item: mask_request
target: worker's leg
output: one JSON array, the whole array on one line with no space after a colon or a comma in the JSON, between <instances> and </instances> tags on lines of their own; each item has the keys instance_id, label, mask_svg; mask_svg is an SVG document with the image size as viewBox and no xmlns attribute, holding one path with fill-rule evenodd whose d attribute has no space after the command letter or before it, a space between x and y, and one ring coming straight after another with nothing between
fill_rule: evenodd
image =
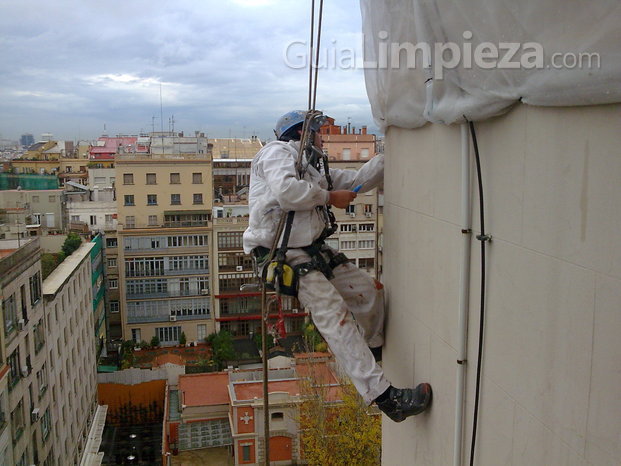
<instances>
[{"instance_id":1,"label":"worker's leg","mask_svg":"<svg viewBox=\"0 0 621 466\"><path fill-rule=\"evenodd\" d=\"M331 282L343 298L354 316L363 334L368 346L372 348L381 347L384 342L384 318L385 314L384 303L384 293L383 286L353 264L347 263L333 269L334 277Z\"/></svg>"},{"instance_id":2,"label":"worker's leg","mask_svg":"<svg viewBox=\"0 0 621 466\"><path fill-rule=\"evenodd\" d=\"M377 364L349 310L348 305L335 287L324 275L317 271L312 271L299 279L299 287L298 298L300 302L311 314L314 324L328 344L335 357L367 404L372 403L378 396L387 390L390 384L383 374L383 370ZM293 265L308 260L308 256L298 250L290 250L287 255L288 262Z\"/></svg>"}]
</instances>

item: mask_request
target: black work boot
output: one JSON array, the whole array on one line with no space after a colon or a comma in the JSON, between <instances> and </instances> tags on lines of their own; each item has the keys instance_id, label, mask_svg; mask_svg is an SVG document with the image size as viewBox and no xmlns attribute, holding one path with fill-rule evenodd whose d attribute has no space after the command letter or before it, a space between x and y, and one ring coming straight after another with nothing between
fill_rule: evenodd
<instances>
[{"instance_id":1,"label":"black work boot","mask_svg":"<svg viewBox=\"0 0 621 466\"><path fill-rule=\"evenodd\" d=\"M432 398L432 392L431 385L427 383L421 383L414 389L398 389L391 386L387 398L382 401L376 403L379 409L395 422L400 422L411 416L419 414L424 411L430 406Z\"/></svg>"}]
</instances>

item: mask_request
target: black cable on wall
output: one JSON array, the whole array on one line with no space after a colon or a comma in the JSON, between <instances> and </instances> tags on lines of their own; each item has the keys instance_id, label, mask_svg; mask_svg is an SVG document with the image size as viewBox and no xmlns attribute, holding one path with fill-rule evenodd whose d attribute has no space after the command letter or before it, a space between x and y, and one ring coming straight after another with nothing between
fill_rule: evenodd
<instances>
[{"instance_id":1,"label":"black cable on wall","mask_svg":"<svg viewBox=\"0 0 621 466\"><path fill-rule=\"evenodd\" d=\"M479 405L482 362L483 344L483 338L485 318L486 272L486 242L490 241L492 237L485 233L484 198L479 150L474 123L468 120L469 127L474 149L477 175L479 198L480 222L480 234L476 237L481 243L481 275L480 298L480 310L479 333L475 395L475 399L470 457L470 466L474 465Z\"/></svg>"}]
</instances>

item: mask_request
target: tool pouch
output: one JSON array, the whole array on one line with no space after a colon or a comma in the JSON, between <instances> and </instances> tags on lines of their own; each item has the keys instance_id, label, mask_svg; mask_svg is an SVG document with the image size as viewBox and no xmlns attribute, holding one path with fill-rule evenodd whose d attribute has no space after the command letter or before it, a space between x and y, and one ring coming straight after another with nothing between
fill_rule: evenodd
<instances>
[{"instance_id":1,"label":"tool pouch","mask_svg":"<svg viewBox=\"0 0 621 466\"><path fill-rule=\"evenodd\" d=\"M273 291L278 288L279 294L297 297L298 291L298 275L292 267L285 263L281 263L276 260L272 260L267 266L263 268L263 279L267 289Z\"/></svg>"}]
</instances>

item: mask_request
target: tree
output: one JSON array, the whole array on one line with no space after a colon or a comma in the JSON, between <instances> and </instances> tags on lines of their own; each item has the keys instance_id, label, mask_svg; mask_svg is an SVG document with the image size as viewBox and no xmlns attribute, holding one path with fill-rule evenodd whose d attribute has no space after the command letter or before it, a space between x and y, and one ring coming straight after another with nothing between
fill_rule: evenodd
<instances>
[{"instance_id":1,"label":"tree","mask_svg":"<svg viewBox=\"0 0 621 466\"><path fill-rule=\"evenodd\" d=\"M217 333L213 333L208 336L206 340L211 345L212 355L212 359L218 370L223 370L227 361L232 360L236 358L236 353L234 349L232 335L228 332L223 330Z\"/></svg>"},{"instance_id":2,"label":"tree","mask_svg":"<svg viewBox=\"0 0 621 466\"><path fill-rule=\"evenodd\" d=\"M185 346L187 341L187 338L184 332L181 332L181 334L179 340L179 344L183 346Z\"/></svg>"},{"instance_id":3,"label":"tree","mask_svg":"<svg viewBox=\"0 0 621 466\"><path fill-rule=\"evenodd\" d=\"M262 335L260 332L254 334L253 339L253 340L260 352L262 349ZM268 333L266 343L267 341L267 346L268 350L274 347L275 345L274 337L270 334L269 335Z\"/></svg>"},{"instance_id":4,"label":"tree","mask_svg":"<svg viewBox=\"0 0 621 466\"><path fill-rule=\"evenodd\" d=\"M325 352L327 349L327 345L313 324L309 322L304 326L303 330L303 334L304 344L307 352L318 351Z\"/></svg>"},{"instance_id":5,"label":"tree","mask_svg":"<svg viewBox=\"0 0 621 466\"><path fill-rule=\"evenodd\" d=\"M66 257L73 253L73 252L81 246L82 240L78 234L72 232L68 235L63 244L61 249L65 256Z\"/></svg>"},{"instance_id":6,"label":"tree","mask_svg":"<svg viewBox=\"0 0 621 466\"><path fill-rule=\"evenodd\" d=\"M61 253L42 253L41 256L42 278L44 280L52 273L65 258L64 253L60 252Z\"/></svg>"},{"instance_id":7,"label":"tree","mask_svg":"<svg viewBox=\"0 0 621 466\"><path fill-rule=\"evenodd\" d=\"M159 347L160 343L159 337L156 335L154 335L151 340L150 342L150 346L154 348L155 348Z\"/></svg>"},{"instance_id":8,"label":"tree","mask_svg":"<svg viewBox=\"0 0 621 466\"><path fill-rule=\"evenodd\" d=\"M372 466L379 465L381 461L381 417L379 412L373 412L364 402L350 381L341 380L340 393L335 397L341 401L335 403L334 387L330 388L313 373L321 375L322 371L308 370L309 377L301 381L301 389L304 399L300 407L299 427L304 458L309 465L336 466L347 466L353 464L363 466Z\"/></svg>"}]
</instances>

